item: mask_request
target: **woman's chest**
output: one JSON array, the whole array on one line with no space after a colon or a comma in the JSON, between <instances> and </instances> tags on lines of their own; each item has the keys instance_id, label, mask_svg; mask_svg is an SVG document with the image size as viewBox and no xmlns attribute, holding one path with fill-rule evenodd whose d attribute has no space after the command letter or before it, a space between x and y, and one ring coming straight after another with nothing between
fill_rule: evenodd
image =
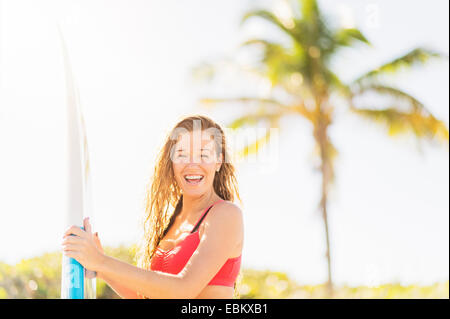
<instances>
[{"instance_id":1,"label":"woman's chest","mask_svg":"<svg viewBox=\"0 0 450 319\"><path fill-rule=\"evenodd\" d=\"M203 229L202 224L197 228L196 232L192 232L194 225L191 223L185 222L178 225L173 225L159 242L158 248L163 251L167 251L172 250L179 246L184 242L192 237L199 236L200 239Z\"/></svg>"}]
</instances>

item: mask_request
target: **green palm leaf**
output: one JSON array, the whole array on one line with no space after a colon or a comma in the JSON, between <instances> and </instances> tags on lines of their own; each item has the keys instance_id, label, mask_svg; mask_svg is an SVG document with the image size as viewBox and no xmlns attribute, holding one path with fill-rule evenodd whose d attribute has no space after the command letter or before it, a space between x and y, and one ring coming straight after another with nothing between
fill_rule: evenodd
<instances>
[{"instance_id":1,"label":"green palm leaf","mask_svg":"<svg viewBox=\"0 0 450 319\"><path fill-rule=\"evenodd\" d=\"M262 73L271 81L272 86L281 85L294 73L304 73L306 62L303 49L299 46L295 47L294 49L290 48L286 48L280 44L261 39L251 39L242 44L242 46L255 45L261 46L263 49L261 64Z\"/></svg>"},{"instance_id":2,"label":"green palm leaf","mask_svg":"<svg viewBox=\"0 0 450 319\"><path fill-rule=\"evenodd\" d=\"M435 51L434 51L419 47L414 49L406 54L389 62L383 64L377 68L366 73L356 79L352 84L360 84L364 82L368 82L372 81L379 76L385 74L392 74L397 72L403 69L407 69L411 68L415 66L419 66L423 65L431 59L434 58L444 58L445 56Z\"/></svg>"},{"instance_id":3,"label":"green palm leaf","mask_svg":"<svg viewBox=\"0 0 450 319\"><path fill-rule=\"evenodd\" d=\"M370 84L372 85L362 86L358 87L355 91L352 92L354 98L359 95L362 95L369 92L374 92L381 96L388 96L396 100L405 102L411 107L415 109L420 109L428 113L431 113L421 102L414 97L407 93L397 88L392 87L379 84Z\"/></svg>"},{"instance_id":4,"label":"green palm leaf","mask_svg":"<svg viewBox=\"0 0 450 319\"><path fill-rule=\"evenodd\" d=\"M208 106L216 106L217 104L232 103L239 103L250 104L252 103L262 105L269 105L279 107L284 107L281 103L274 99L267 98L249 97L224 98L214 98L210 97L212 98L204 98L200 99L200 103L201 103Z\"/></svg>"},{"instance_id":5,"label":"green palm leaf","mask_svg":"<svg viewBox=\"0 0 450 319\"><path fill-rule=\"evenodd\" d=\"M391 107L382 109L360 108L351 108L352 111L357 114L373 121L386 127L390 136L413 133L418 139L424 139L435 140L444 144L448 145L449 137L449 133L448 129L444 123L436 118L430 113L425 113L418 109L408 112L401 111L396 107Z\"/></svg>"},{"instance_id":6,"label":"green palm leaf","mask_svg":"<svg viewBox=\"0 0 450 319\"><path fill-rule=\"evenodd\" d=\"M356 92L356 96L372 91L378 93L379 96L388 96L392 98L396 106L384 109L356 108L352 105L352 111L365 117L372 119L378 123L382 123L388 126L388 131L389 135L394 135L413 132L416 137L421 138L435 139L441 142L448 142L448 130L444 122L437 119L419 100L405 92L397 88L377 84L373 84L359 88ZM403 102L402 107L397 104Z\"/></svg>"},{"instance_id":7,"label":"green palm leaf","mask_svg":"<svg viewBox=\"0 0 450 319\"><path fill-rule=\"evenodd\" d=\"M301 0L301 15L304 21L306 21L310 23L313 23L321 19L320 16L320 11L316 0Z\"/></svg>"},{"instance_id":8,"label":"green palm leaf","mask_svg":"<svg viewBox=\"0 0 450 319\"><path fill-rule=\"evenodd\" d=\"M270 140L271 136L271 131L272 130L268 129L263 137L262 137L258 139L254 142L245 146L245 147L240 150L237 151L237 156L242 159L247 157L250 155L257 154L263 146L267 144Z\"/></svg>"},{"instance_id":9,"label":"green palm leaf","mask_svg":"<svg viewBox=\"0 0 450 319\"><path fill-rule=\"evenodd\" d=\"M269 22L280 30L284 33L291 37L295 42L301 43L301 33L298 25L294 25L292 28L288 28L276 15L269 11L265 10L254 10L256 11L251 11L245 14L242 19L241 24L247 22L250 18L257 17L265 20Z\"/></svg>"},{"instance_id":10,"label":"green palm leaf","mask_svg":"<svg viewBox=\"0 0 450 319\"><path fill-rule=\"evenodd\" d=\"M339 29L336 33L335 31L334 39L336 44L340 46L351 46L353 45L355 41L363 43L370 45L370 43L367 39L361 32L361 31L355 28L345 28L343 29Z\"/></svg>"},{"instance_id":11,"label":"green palm leaf","mask_svg":"<svg viewBox=\"0 0 450 319\"><path fill-rule=\"evenodd\" d=\"M250 105L258 106L259 110L255 113L249 113L247 117L243 116L236 120L236 124L230 124L235 128L240 127L239 123L248 124L259 116L262 120L266 116L272 114L279 114L279 116L296 115L300 115L312 123L314 123L314 113L310 110L300 101L292 105L285 105L275 99L252 97L240 97L238 98L204 98L199 101L205 106L212 107L220 104L233 103L240 103ZM257 123L254 120L252 124Z\"/></svg>"},{"instance_id":12,"label":"green palm leaf","mask_svg":"<svg viewBox=\"0 0 450 319\"><path fill-rule=\"evenodd\" d=\"M280 118L284 115L282 112L274 113L270 114L261 112L262 113L247 114L232 121L228 126L229 127L234 129L241 128L246 126L250 126L254 127L258 124L263 124L267 128L265 133L262 137L258 138L254 141L244 146L243 148L236 151L236 155L241 159L253 154L257 154L262 147L267 144L270 140L272 131L270 130L273 128L279 128L279 122Z\"/></svg>"}]
</instances>

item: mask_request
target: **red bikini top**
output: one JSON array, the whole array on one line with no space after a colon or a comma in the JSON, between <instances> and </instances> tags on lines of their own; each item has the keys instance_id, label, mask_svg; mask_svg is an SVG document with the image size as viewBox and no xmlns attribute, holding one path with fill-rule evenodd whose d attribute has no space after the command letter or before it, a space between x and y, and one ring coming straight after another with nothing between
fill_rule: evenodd
<instances>
[{"instance_id":1,"label":"red bikini top","mask_svg":"<svg viewBox=\"0 0 450 319\"><path fill-rule=\"evenodd\" d=\"M221 201L220 200L209 207L202 216L189 235L173 248L165 251L158 247L151 261L150 270L174 274L178 274L185 266L198 246L200 241L198 227L213 205ZM208 284L209 285L217 285L233 287L239 272L241 263L241 255L234 258L229 258Z\"/></svg>"}]
</instances>

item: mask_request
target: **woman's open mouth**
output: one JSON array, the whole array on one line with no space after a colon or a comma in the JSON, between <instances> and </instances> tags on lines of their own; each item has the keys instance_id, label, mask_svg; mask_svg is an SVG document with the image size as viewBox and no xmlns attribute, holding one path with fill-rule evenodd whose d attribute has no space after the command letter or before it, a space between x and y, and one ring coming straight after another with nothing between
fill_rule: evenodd
<instances>
[{"instance_id":1,"label":"woman's open mouth","mask_svg":"<svg viewBox=\"0 0 450 319\"><path fill-rule=\"evenodd\" d=\"M184 178L187 183L193 185L199 184L202 180L205 177L202 175L185 175Z\"/></svg>"}]
</instances>

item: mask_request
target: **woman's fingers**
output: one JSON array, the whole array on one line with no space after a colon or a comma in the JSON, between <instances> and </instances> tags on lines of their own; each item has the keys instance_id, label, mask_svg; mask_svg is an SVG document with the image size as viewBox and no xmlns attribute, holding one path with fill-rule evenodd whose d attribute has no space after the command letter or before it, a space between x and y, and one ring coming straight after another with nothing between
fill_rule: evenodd
<instances>
[{"instance_id":1,"label":"woman's fingers","mask_svg":"<svg viewBox=\"0 0 450 319\"><path fill-rule=\"evenodd\" d=\"M80 246L75 244L67 244L63 245L63 251L67 252L68 251L79 251Z\"/></svg>"},{"instance_id":2,"label":"woman's fingers","mask_svg":"<svg viewBox=\"0 0 450 319\"><path fill-rule=\"evenodd\" d=\"M81 229L80 227L74 225L70 227L65 231L64 236L73 235L71 234L81 237L85 237L86 233L86 232Z\"/></svg>"},{"instance_id":3,"label":"woman's fingers","mask_svg":"<svg viewBox=\"0 0 450 319\"><path fill-rule=\"evenodd\" d=\"M63 245L68 244L81 244L84 240L85 239L75 236L68 236L66 237L65 237L62 243Z\"/></svg>"},{"instance_id":4,"label":"woman's fingers","mask_svg":"<svg viewBox=\"0 0 450 319\"><path fill-rule=\"evenodd\" d=\"M103 250L100 240L98 236L98 232L97 231L94 235L94 241L98 249L102 251L103 253Z\"/></svg>"},{"instance_id":5,"label":"woman's fingers","mask_svg":"<svg viewBox=\"0 0 450 319\"><path fill-rule=\"evenodd\" d=\"M62 247L64 255L75 259L88 269L95 269L95 267L100 261L103 251L97 233L92 235L92 228L87 217L82 222L86 230L76 226L72 226L67 229L63 238Z\"/></svg>"},{"instance_id":6,"label":"woman's fingers","mask_svg":"<svg viewBox=\"0 0 450 319\"><path fill-rule=\"evenodd\" d=\"M76 259L80 257L78 256L80 256L78 252L72 251L65 251L64 254L65 255L68 257Z\"/></svg>"},{"instance_id":7,"label":"woman's fingers","mask_svg":"<svg viewBox=\"0 0 450 319\"><path fill-rule=\"evenodd\" d=\"M91 225L89 221L89 217L85 218L84 218L83 222L84 226L84 230L85 229L87 233L92 233L92 229Z\"/></svg>"}]
</instances>

